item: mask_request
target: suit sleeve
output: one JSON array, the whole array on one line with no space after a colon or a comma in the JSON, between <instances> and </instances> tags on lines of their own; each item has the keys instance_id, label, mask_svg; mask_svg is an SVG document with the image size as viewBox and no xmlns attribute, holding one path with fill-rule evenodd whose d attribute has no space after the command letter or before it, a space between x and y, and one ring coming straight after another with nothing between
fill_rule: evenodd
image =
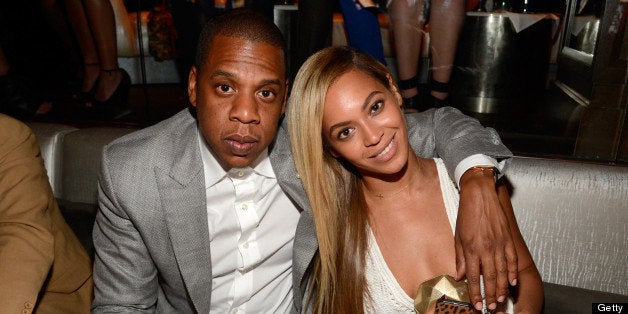
<instances>
[{"instance_id":1,"label":"suit sleeve","mask_svg":"<svg viewBox=\"0 0 628 314\"><path fill-rule=\"evenodd\" d=\"M126 211L123 200L126 194L123 190L124 183L114 181L111 171L117 170L109 158L105 148L99 180L99 207L94 226L93 237L95 252L93 277L95 285L94 294L95 298L92 304L92 313L129 313L154 312L157 298L157 271L139 232L134 226Z\"/></svg>"},{"instance_id":2,"label":"suit sleeve","mask_svg":"<svg viewBox=\"0 0 628 314\"><path fill-rule=\"evenodd\" d=\"M465 115L457 109L450 107L434 109L419 113L407 115L408 131L411 145L418 155L425 158L439 157L443 160L453 181L458 182L453 176L456 172L456 168L461 161L468 157L476 155L483 155L491 157L505 165L512 154L501 141L500 137L494 129L483 127L478 120Z\"/></svg>"},{"instance_id":3,"label":"suit sleeve","mask_svg":"<svg viewBox=\"0 0 628 314\"><path fill-rule=\"evenodd\" d=\"M18 313L28 304L35 306L40 291L50 271L54 258L54 239L52 233L52 221L49 210L52 193L37 143L33 134L25 125L0 115L0 313Z\"/></svg>"}]
</instances>

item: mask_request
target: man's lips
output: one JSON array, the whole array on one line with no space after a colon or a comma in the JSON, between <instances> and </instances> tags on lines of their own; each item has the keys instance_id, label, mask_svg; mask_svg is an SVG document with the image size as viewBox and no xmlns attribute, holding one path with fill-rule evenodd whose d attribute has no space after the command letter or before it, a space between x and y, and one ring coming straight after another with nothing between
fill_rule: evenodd
<instances>
[{"instance_id":1,"label":"man's lips","mask_svg":"<svg viewBox=\"0 0 628 314\"><path fill-rule=\"evenodd\" d=\"M225 138L225 142L228 146L232 154L239 156L244 156L248 155L257 143L258 141L257 139L251 136L244 136L235 134L237 135L232 135Z\"/></svg>"}]
</instances>

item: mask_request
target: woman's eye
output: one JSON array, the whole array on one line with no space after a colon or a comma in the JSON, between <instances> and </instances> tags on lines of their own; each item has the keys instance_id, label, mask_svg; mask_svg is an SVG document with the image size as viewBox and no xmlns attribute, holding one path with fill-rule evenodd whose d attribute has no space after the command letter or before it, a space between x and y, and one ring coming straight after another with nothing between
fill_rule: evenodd
<instances>
[{"instance_id":1,"label":"woman's eye","mask_svg":"<svg viewBox=\"0 0 628 314\"><path fill-rule=\"evenodd\" d=\"M338 138L340 139L344 139L351 135L352 131L352 130L348 128L341 130L338 134Z\"/></svg>"},{"instance_id":2,"label":"woman's eye","mask_svg":"<svg viewBox=\"0 0 628 314\"><path fill-rule=\"evenodd\" d=\"M372 105L370 110L372 114L373 113L378 111L382 108L383 104L383 101L379 100Z\"/></svg>"}]
</instances>

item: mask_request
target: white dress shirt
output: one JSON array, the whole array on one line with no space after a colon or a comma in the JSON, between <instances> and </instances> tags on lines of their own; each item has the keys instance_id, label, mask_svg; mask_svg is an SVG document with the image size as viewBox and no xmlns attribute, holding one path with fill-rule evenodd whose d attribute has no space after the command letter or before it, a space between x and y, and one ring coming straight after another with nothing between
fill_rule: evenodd
<instances>
[{"instance_id":1,"label":"white dress shirt","mask_svg":"<svg viewBox=\"0 0 628 314\"><path fill-rule=\"evenodd\" d=\"M462 160L456 167L454 173L455 183L458 188L459 186L460 180L463 174L473 166L479 166L494 167L498 170L500 174L502 173L506 164L506 159L498 162L495 158L480 154L476 154L467 157Z\"/></svg>"},{"instance_id":2,"label":"white dress shirt","mask_svg":"<svg viewBox=\"0 0 628 314\"><path fill-rule=\"evenodd\" d=\"M278 183L266 149L249 167L232 169L227 172L221 167L199 132L199 141L204 170L210 243L212 278L211 313L288 313L292 307L292 262L293 242L300 213L281 189Z\"/></svg>"}]
</instances>

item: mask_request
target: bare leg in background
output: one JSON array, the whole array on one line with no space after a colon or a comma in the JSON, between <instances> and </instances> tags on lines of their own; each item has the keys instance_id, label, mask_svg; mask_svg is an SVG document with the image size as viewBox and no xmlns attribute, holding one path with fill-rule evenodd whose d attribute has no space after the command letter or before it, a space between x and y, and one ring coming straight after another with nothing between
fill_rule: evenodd
<instances>
[{"instance_id":1,"label":"bare leg in background","mask_svg":"<svg viewBox=\"0 0 628 314\"><path fill-rule=\"evenodd\" d=\"M416 77L418 72L418 64L422 38L424 22L423 15L423 9L424 5L423 0L393 0L388 7L393 31L398 77L400 81L408 80ZM418 94L418 79L414 87L407 89L400 88L400 92L403 98L412 98Z\"/></svg>"},{"instance_id":2,"label":"bare leg in background","mask_svg":"<svg viewBox=\"0 0 628 314\"><path fill-rule=\"evenodd\" d=\"M432 80L443 83L449 83L455 58L457 45L464 21L465 15L465 2L458 0L432 0L430 16L430 52L432 64ZM448 97L449 92L440 92L431 90L431 95L442 100Z\"/></svg>"},{"instance_id":3,"label":"bare leg in background","mask_svg":"<svg viewBox=\"0 0 628 314\"><path fill-rule=\"evenodd\" d=\"M94 99L100 101L105 101L112 95L122 80L123 74L119 71L104 72L100 70L118 70L115 19L112 6L109 0L65 0L66 10L77 39L82 56L85 70L82 91L87 92L97 83L97 87Z\"/></svg>"}]
</instances>

